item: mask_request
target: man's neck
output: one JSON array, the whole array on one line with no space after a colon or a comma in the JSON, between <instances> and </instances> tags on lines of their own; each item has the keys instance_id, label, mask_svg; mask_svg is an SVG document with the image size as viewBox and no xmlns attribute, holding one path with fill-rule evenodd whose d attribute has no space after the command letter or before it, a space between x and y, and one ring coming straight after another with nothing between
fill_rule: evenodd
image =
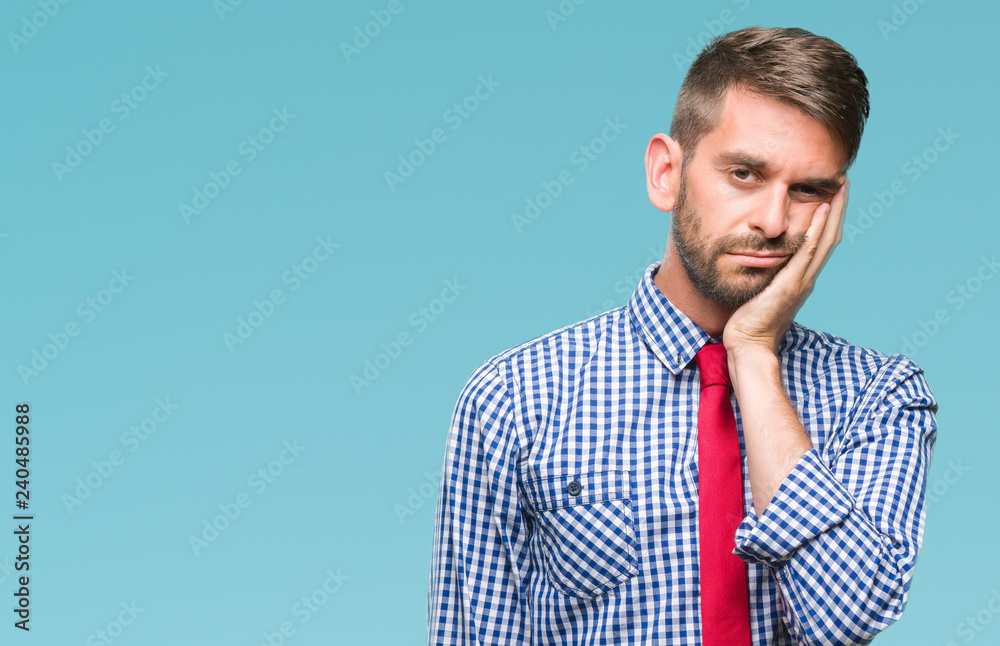
<instances>
[{"instance_id":1,"label":"man's neck","mask_svg":"<svg viewBox=\"0 0 1000 646\"><path fill-rule=\"evenodd\" d=\"M654 283L660 291L673 305L713 338L722 336L725 326L734 311L700 294L691 282L672 246L668 244L664 260L654 276Z\"/></svg>"}]
</instances>

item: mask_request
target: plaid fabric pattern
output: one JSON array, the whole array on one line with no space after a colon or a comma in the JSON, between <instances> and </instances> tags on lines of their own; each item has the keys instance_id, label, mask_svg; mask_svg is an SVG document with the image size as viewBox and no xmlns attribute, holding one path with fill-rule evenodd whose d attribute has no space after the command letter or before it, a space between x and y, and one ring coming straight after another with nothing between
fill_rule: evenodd
<instances>
[{"instance_id":1,"label":"plaid fabric pattern","mask_svg":"<svg viewBox=\"0 0 1000 646\"><path fill-rule=\"evenodd\" d=\"M712 338L673 306L652 282L659 263L651 264L626 306L555 331L494 356L476 369L460 394L450 426L437 505L427 610L429 644L611 644L696 645L700 643L697 424L699 385L695 353ZM734 537L734 552L748 563L751 632L755 646L865 644L902 614L923 534L925 480L936 436L936 403L919 367L904 355L887 356L793 322L779 348L784 388L814 446L800 459L760 518L753 511L749 480L744 480L745 515ZM746 472L740 408L731 394Z\"/></svg>"}]
</instances>

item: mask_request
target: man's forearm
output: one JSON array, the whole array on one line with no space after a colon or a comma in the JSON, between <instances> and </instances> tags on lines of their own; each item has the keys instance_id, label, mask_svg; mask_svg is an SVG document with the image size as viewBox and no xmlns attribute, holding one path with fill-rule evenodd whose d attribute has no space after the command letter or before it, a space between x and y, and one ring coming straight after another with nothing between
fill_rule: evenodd
<instances>
[{"instance_id":1,"label":"man's forearm","mask_svg":"<svg viewBox=\"0 0 1000 646\"><path fill-rule=\"evenodd\" d=\"M781 380L781 368L778 356L765 349L758 348L743 350L736 348L729 351L729 366L735 394L740 408L754 509L758 517L762 514L782 483L805 452L812 448L812 444L785 392Z\"/></svg>"}]
</instances>

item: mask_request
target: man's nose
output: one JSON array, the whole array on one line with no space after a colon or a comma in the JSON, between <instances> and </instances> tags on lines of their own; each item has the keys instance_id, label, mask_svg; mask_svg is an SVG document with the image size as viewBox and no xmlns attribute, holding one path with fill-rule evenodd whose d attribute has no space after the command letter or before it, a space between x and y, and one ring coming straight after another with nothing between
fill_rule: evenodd
<instances>
[{"instance_id":1,"label":"man's nose","mask_svg":"<svg viewBox=\"0 0 1000 646\"><path fill-rule=\"evenodd\" d=\"M759 193L759 201L753 210L749 223L750 227L759 231L767 238L775 238L787 231L789 223L790 202L786 190L776 184Z\"/></svg>"}]
</instances>

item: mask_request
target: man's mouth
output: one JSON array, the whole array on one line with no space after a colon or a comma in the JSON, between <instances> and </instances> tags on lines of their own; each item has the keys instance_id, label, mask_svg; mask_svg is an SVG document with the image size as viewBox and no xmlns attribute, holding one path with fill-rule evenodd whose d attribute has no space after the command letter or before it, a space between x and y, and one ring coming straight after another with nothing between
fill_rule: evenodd
<instances>
[{"instance_id":1,"label":"man's mouth","mask_svg":"<svg viewBox=\"0 0 1000 646\"><path fill-rule=\"evenodd\" d=\"M775 266L779 264L789 257L789 254L768 254L756 252L730 252L729 255L738 263L750 266L763 267L768 267Z\"/></svg>"}]
</instances>

